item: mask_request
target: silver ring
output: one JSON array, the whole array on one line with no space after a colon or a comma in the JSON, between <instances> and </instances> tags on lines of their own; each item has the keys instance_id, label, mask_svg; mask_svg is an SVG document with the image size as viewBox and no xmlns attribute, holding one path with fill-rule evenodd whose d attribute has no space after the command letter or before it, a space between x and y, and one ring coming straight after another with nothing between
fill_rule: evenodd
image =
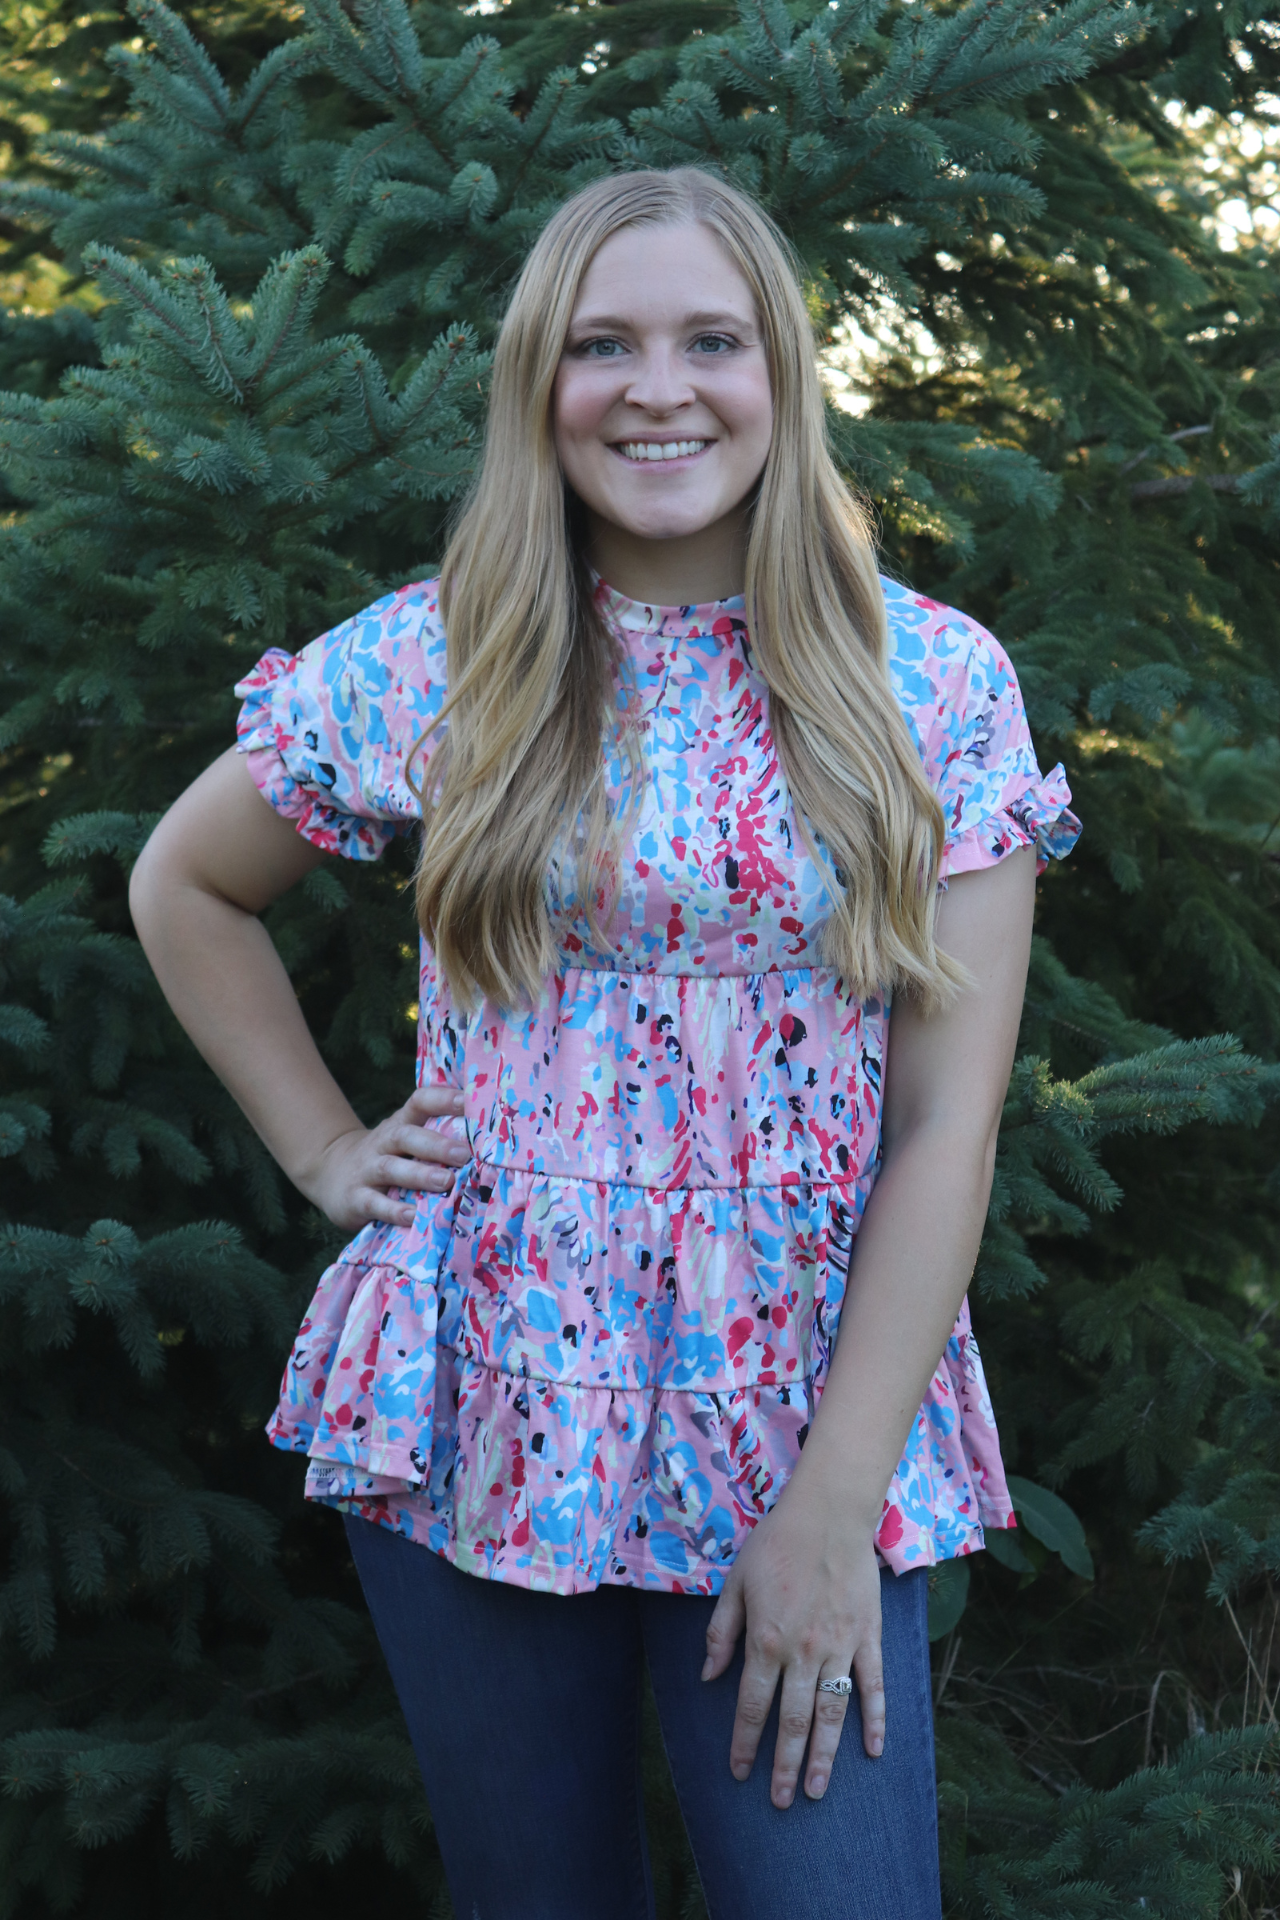
<instances>
[{"instance_id":1,"label":"silver ring","mask_svg":"<svg viewBox=\"0 0 1280 1920\"><path fill-rule=\"evenodd\" d=\"M817 1683L817 1691L844 1697L848 1697L853 1692L853 1683L851 1677L843 1676L835 1679L820 1679Z\"/></svg>"}]
</instances>

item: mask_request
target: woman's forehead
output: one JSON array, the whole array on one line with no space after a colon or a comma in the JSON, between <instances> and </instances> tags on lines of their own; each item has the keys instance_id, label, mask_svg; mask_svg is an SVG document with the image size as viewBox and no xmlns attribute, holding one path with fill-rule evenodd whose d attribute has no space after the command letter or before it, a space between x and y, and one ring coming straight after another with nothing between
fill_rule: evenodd
<instances>
[{"instance_id":1,"label":"woman's forehead","mask_svg":"<svg viewBox=\"0 0 1280 1920\"><path fill-rule=\"evenodd\" d=\"M697 223L631 225L614 233L600 246L583 275L573 310L573 327L606 330L632 324L641 316L663 317L687 325L710 327L754 323L756 311L751 287L712 231Z\"/></svg>"}]
</instances>

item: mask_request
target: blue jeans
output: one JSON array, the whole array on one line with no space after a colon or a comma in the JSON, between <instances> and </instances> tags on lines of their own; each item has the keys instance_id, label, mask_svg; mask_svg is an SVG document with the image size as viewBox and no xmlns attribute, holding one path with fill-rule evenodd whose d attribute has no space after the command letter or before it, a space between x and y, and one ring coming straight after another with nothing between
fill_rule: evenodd
<instances>
[{"instance_id":1,"label":"blue jeans","mask_svg":"<svg viewBox=\"0 0 1280 1920\"><path fill-rule=\"evenodd\" d=\"M612 1586L573 1598L539 1593L461 1573L428 1549L374 1524L347 1518L348 1539L421 1767L457 1920L654 1920L641 1793L639 1739L642 1669L647 1661L674 1783L712 1920L939 1920L940 1904L925 1571L881 1576L888 1728L881 1758L865 1756L855 1693L826 1796L779 1811L769 1801L777 1702L748 1781L735 1782L727 1760L743 1653L715 1683L698 1680L714 1600Z\"/></svg>"}]
</instances>

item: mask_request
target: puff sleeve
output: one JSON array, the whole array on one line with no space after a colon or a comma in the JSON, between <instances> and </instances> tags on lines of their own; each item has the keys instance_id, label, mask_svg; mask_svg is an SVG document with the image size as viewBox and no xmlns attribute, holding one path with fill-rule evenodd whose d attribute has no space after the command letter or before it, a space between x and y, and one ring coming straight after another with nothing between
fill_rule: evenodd
<instances>
[{"instance_id":1,"label":"puff sleeve","mask_svg":"<svg viewBox=\"0 0 1280 1920\"><path fill-rule=\"evenodd\" d=\"M1082 826L1069 809L1070 791L1060 763L1045 776L1038 764L1016 675L1006 652L993 636L965 615L886 582L891 638L891 670L895 688L945 816L945 841L939 879L993 865L1014 848L1035 845L1041 872L1050 858L1063 858L1075 844Z\"/></svg>"},{"instance_id":2,"label":"puff sleeve","mask_svg":"<svg viewBox=\"0 0 1280 1920\"><path fill-rule=\"evenodd\" d=\"M439 713L445 695L445 644L438 617L435 581L404 587L314 640L295 655L271 648L235 689L242 700L237 745L260 792L308 841L325 851L356 859L377 859L391 839L420 818L420 803L405 777L410 756ZM426 749L413 766L420 779Z\"/></svg>"}]
</instances>

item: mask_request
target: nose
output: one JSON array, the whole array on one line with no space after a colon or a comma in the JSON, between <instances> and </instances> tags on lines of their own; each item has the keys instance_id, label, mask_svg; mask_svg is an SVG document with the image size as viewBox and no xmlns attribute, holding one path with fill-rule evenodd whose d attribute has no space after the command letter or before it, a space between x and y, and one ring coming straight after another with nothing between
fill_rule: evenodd
<instances>
[{"instance_id":1,"label":"nose","mask_svg":"<svg viewBox=\"0 0 1280 1920\"><path fill-rule=\"evenodd\" d=\"M678 353L671 346L654 344L640 354L625 392L626 402L657 416L666 416L692 404L696 397Z\"/></svg>"}]
</instances>

